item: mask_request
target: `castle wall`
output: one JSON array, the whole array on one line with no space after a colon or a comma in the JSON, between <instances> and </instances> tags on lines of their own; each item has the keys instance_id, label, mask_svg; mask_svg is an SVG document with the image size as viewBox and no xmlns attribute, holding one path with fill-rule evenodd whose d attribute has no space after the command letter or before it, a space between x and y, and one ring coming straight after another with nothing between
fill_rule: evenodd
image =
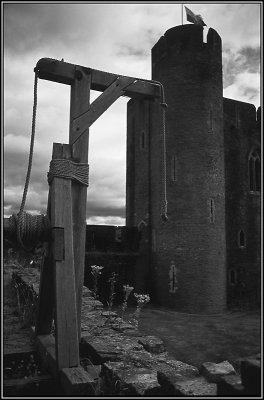
<instances>
[{"instance_id":1,"label":"castle wall","mask_svg":"<svg viewBox=\"0 0 264 400\"><path fill-rule=\"evenodd\" d=\"M228 300L229 305L248 305L255 306L260 304L260 191L250 189L249 165L249 159L251 152L255 150L260 156L260 120L256 121L256 111L254 105L224 98L224 119L226 187L226 224L227 258L227 278Z\"/></svg>"},{"instance_id":2,"label":"castle wall","mask_svg":"<svg viewBox=\"0 0 264 400\"><path fill-rule=\"evenodd\" d=\"M243 297L249 301L260 303L260 193L249 187L249 155L255 149L260 153L260 108L257 113L253 105L223 98L222 77L222 58L221 39L213 29L209 29L207 40L203 42L203 27L188 24L170 29L160 39L152 49L152 79L163 83L168 107L166 111L166 178L168 209L168 221L164 222L161 218L164 185L163 178L162 108L159 99L154 101L133 99L128 104L127 163L127 226L143 226L141 249L141 255L138 260L135 277L140 287L144 290L143 279L147 281L146 288L150 288L152 300L162 305L172 307L181 311L197 313L211 313L223 311L227 304L232 305L233 301ZM144 132L144 145L142 149L142 132Z\"/></svg>"}]
</instances>

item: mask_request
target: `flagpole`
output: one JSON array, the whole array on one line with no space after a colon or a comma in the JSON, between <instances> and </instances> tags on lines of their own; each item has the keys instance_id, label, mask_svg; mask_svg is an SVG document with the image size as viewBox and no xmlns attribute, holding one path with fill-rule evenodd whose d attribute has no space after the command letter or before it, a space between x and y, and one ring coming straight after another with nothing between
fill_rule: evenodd
<instances>
[{"instance_id":1,"label":"flagpole","mask_svg":"<svg viewBox=\"0 0 264 400\"><path fill-rule=\"evenodd\" d=\"M182 18L182 26L183 24L183 4L181 4Z\"/></svg>"}]
</instances>

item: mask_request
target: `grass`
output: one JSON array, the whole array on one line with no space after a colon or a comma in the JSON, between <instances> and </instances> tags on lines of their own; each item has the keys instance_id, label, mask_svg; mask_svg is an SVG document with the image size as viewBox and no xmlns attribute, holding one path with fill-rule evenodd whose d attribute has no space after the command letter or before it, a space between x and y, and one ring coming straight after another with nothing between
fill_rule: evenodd
<instances>
[{"instance_id":1,"label":"grass","mask_svg":"<svg viewBox=\"0 0 264 400\"><path fill-rule=\"evenodd\" d=\"M238 311L234 312L228 311L222 314L211 316L191 314L185 314L159 307L148 306L143 309L140 319L139 328L142 333L157 336L164 341L168 353L178 360L195 366L199 368L204 362L220 362L226 360L230 362L237 368L239 364L238 359L253 355L260 353L261 348L260 343L261 326L260 313L256 311Z\"/></svg>"}]
</instances>

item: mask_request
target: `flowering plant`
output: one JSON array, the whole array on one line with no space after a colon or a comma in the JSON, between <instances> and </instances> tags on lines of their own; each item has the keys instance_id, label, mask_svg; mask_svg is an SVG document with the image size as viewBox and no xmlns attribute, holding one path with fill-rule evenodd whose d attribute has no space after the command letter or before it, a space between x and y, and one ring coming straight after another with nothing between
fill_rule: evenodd
<instances>
[{"instance_id":1,"label":"flowering plant","mask_svg":"<svg viewBox=\"0 0 264 400\"><path fill-rule=\"evenodd\" d=\"M147 294L140 294L134 293L134 295L137 301L137 306L135 312L133 316L133 321L136 327L137 328L138 328L139 320L140 315L142 307L150 301L150 296Z\"/></svg>"},{"instance_id":2,"label":"flowering plant","mask_svg":"<svg viewBox=\"0 0 264 400\"><path fill-rule=\"evenodd\" d=\"M108 306L109 312L112 308L115 294L115 284L118 277L118 274L114 272L113 272L108 280L108 281L110 284L110 290Z\"/></svg>"},{"instance_id":3,"label":"flowering plant","mask_svg":"<svg viewBox=\"0 0 264 400\"><path fill-rule=\"evenodd\" d=\"M103 272L101 272L104 267L95 265L91 266L91 272L93 276L94 280L94 289L93 291L95 299L97 299L98 295L98 279L99 275Z\"/></svg>"},{"instance_id":4,"label":"flowering plant","mask_svg":"<svg viewBox=\"0 0 264 400\"><path fill-rule=\"evenodd\" d=\"M125 296L122 306L122 319L124 318L124 314L127 307L127 301L130 294L134 289L134 287L127 285L123 285L123 291L125 292Z\"/></svg>"}]
</instances>

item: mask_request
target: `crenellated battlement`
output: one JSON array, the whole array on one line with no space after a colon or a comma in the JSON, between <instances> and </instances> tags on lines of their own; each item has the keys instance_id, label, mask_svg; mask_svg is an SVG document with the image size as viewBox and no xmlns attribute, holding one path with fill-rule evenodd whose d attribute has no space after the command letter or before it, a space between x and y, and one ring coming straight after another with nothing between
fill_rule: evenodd
<instances>
[{"instance_id":1,"label":"crenellated battlement","mask_svg":"<svg viewBox=\"0 0 264 400\"><path fill-rule=\"evenodd\" d=\"M220 37L214 29L210 28L207 35L207 42L204 42L203 37L203 27L201 26L190 24L185 24L187 25L182 25L171 28L165 32L164 36L162 36L152 49L152 59L154 63L159 61L166 56L167 56L171 48L176 52L180 53L185 52L202 53L207 51L216 55L221 55L222 46L222 42Z\"/></svg>"}]
</instances>

